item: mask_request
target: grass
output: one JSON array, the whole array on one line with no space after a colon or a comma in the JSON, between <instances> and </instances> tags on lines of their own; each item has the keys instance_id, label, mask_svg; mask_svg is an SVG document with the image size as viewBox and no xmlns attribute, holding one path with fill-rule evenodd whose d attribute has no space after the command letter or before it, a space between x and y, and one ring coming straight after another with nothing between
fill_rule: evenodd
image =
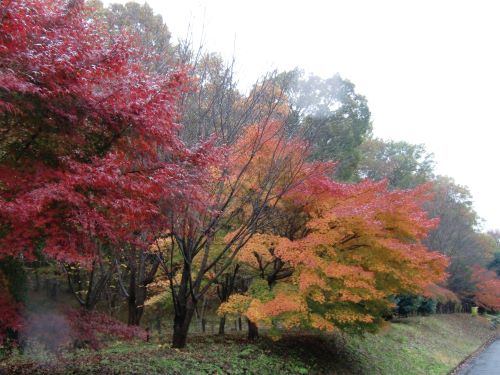
<instances>
[{"instance_id":1,"label":"grass","mask_svg":"<svg viewBox=\"0 0 500 375\"><path fill-rule=\"evenodd\" d=\"M418 317L402 321L392 325L390 329L381 334L352 338L348 344L350 353L354 353L361 374L446 374L480 346L494 333L490 328L490 324L488 320L482 317L473 317L455 314L457 315L437 315L430 317Z\"/></svg>"},{"instance_id":2,"label":"grass","mask_svg":"<svg viewBox=\"0 0 500 375\"><path fill-rule=\"evenodd\" d=\"M144 343L116 343L100 351L82 350L55 355L40 351L13 355L0 364L0 373L4 371L10 374L177 374L382 374L446 374L468 355L474 351L494 333L487 318L456 314L409 318L392 324L384 331L376 335L366 334L362 336L332 335L300 335L286 336L277 342L264 338L255 343L249 343L239 335L217 336L193 336L185 350L172 350L167 342Z\"/></svg>"}]
</instances>

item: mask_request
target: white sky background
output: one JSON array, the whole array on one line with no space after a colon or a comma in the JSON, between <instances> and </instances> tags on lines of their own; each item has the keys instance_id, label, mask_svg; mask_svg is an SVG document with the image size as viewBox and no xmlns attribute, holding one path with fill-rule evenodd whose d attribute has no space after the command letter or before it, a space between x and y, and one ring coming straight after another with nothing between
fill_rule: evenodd
<instances>
[{"instance_id":1,"label":"white sky background","mask_svg":"<svg viewBox=\"0 0 500 375\"><path fill-rule=\"evenodd\" d=\"M245 88L263 73L275 68L282 70L298 67L326 78L338 72L356 85L356 91L367 97L372 116L375 136L383 138L425 144L435 155L437 173L452 176L458 183L469 187L474 197L476 211L485 219L484 229L500 228L499 171L497 167L500 130L500 2L481 0L392 0L323 0L296 1L274 0L149 0L148 4L163 17L175 40L186 37L190 26L195 44L202 39L207 50L220 53L226 60L235 56L238 76Z\"/></svg>"}]
</instances>

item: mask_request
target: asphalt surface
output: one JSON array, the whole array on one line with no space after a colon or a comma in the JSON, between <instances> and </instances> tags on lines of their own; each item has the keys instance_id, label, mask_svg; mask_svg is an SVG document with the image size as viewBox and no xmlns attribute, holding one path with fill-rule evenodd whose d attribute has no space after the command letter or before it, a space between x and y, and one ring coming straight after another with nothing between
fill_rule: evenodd
<instances>
[{"instance_id":1,"label":"asphalt surface","mask_svg":"<svg viewBox=\"0 0 500 375\"><path fill-rule=\"evenodd\" d=\"M460 371L457 375L500 375L500 339L497 339Z\"/></svg>"}]
</instances>

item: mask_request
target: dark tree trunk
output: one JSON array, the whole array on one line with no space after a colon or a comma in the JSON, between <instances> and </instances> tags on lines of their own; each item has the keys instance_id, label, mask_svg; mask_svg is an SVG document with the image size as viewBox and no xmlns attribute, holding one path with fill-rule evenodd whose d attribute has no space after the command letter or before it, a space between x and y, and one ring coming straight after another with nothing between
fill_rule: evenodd
<instances>
[{"instance_id":1,"label":"dark tree trunk","mask_svg":"<svg viewBox=\"0 0 500 375\"><path fill-rule=\"evenodd\" d=\"M186 257L182 269L182 274L179 286L178 292L175 293L171 283L171 289L173 298L175 315L174 316L174 321L172 347L175 348L185 348L189 329L197 304L198 299L195 296L198 291L199 284L195 283L192 283L191 274L191 257ZM184 250L184 254L189 254L189 251Z\"/></svg>"},{"instance_id":2,"label":"dark tree trunk","mask_svg":"<svg viewBox=\"0 0 500 375\"><path fill-rule=\"evenodd\" d=\"M129 298L128 305L128 325L134 325L139 326L140 324L143 313L143 308L138 306L138 304L136 300L131 300L133 299Z\"/></svg>"},{"instance_id":3,"label":"dark tree trunk","mask_svg":"<svg viewBox=\"0 0 500 375\"><path fill-rule=\"evenodd\" d=\"M239 331L242 331L243 327L242 329L242 319L240 315L238 318L238 325Z\"/></svg>"},{"instance_id":4,"label":"dark tree trunk","mask_svg":"<svg viewBox=\"0 0 500 375\"><path fill-rule=\"evenodd\" d=\"M205 333L206 333L206 326L207 320L204 318L201 319L201 324L202 332Z\"/></svg>"},{"instance_id":5,"label":"dark tree trunk","mask_svg":"<svg viewBox=\"0 0 500 375\"><path fill-rule=\"evenodd\" d=\"M135 281L135 272L131 272L131 274L128 293L128 325L137 325L134 323L138 320L136 318L137 312L135 300L135 292L136 288Z\"/></svg>"},{"instance_id":6,"label":"dark tree trunk","mask_svg":"<svg viewBox=\"0 0 500 375\"><path fill-rule=\"evenodd\" d=\"M144 310L144 306L147 298L147 285L153 282L160 262L157 258L151 257L142 250L131 250L127 256L129 276L130 278L128 288L125 288L121 273L118 271L118 275L123 294L127 297L128 305L128 325L140 325Z\"/></svg>"},{"instance_id":7,"label":"dark tree trunk","mask_svg":"<svg viewBox=\"0 0 500 375\"><path fill-rule=\"evenodd\" d=\"M218 334L220 335L224 335L225 331L226 315L225 315L220 318Z\"/></svg>"},{"instance_id":8,"label":"dark tree trunk","mask_svg":"<svg viewBox=\"0 0 500 375\"><path fill-rule=\"evenodd\" d=\"M200 317L202 333L206 333L206 327L207 323L206 314L207 304L207 300L206 296L204 296L202 302Z\"/></svg>"},{"instance_id":9,"label":"dark tree trunk","mask_svg":"<svg viewBox=\"0 0 500 375\"><path fill-rule=\"evenodd\" d=\"M34 291L38 292L40 289L40 279L39 275L38 268L35 268L35 280Z\"/></svg>"},{"instance_id":10,"label":"dark tree trunk","mask_svg":"<svg viewBox=\"0 0 500 375\"><path fill-rule=\"evenodd\" d=\"M186 345L187 337L192 317L193 317L194 309L193 307L188 307L182 309L178 311L174 318L174 328L172 344L172 348L184 348Z\"/></svg>"},{"instance_id":11,"label":"dark tree trunk","mask_svg":"<svg viewBox=\"0 0 500 375\"><path fill-rule=\"evenodd\" d=\"M239 268L239 264L237 264L232 272L230 273L223 274L221 280L217 286L217 294L221 303L227 302L229 298L236 289L237 277ZM220 318L218 334L220 335L224 335L225 331L226 315ZM241 291L244 288L240 287Z\"/></svg>"},{"instance_id":12,"label":"dark tree trunk","mask_svg":"<svg viewBox=\"0 0 500 375\"><path fill-rule=\"evenodd\" d=\"M248 339L251 340L256 340L259 336L258 328L256 324L253 322L249 320L247 320L248 322Z\"/></svg>"},{"instance_id":13,"label":"dark tree trunk","mask_svg":"<svg viewBox=\"0 0 500 375\"><path fill-rule=\"evenodd\" d=\"M80 274L80 269L72 270L65 267L66 269L68 284L70 290L81 306L87 310L93 310L98 302L110 279L113 271L113 267L109 267L107 270L103 267L98 265L96 261L93 261L91 270L88 279L87 285L85 285ZM80 294L85 290L85 295Z\"/></svg>"},{"instance_id":14,"label":"dark tree trunk","mask_svg":"<svg viewBox=\"0 0 500 375\"><path fill-rule=\"evenodd\" d=\"M143 315L144 309L144 305L147 291L145 286L137 286L135 278L133 274L132 275L130 282L128 301L128 325L140 325L141 319Z\"/></svg>"},{"instance_id":15,"label":"dark tree trunk","mask_svg":"<svg viewBox=\"0 0 500 375\"><path fill-rule=\"evenodd\" d=\"M159 316L157 316L156 321L156 327L159 335L161 335L162 331L161 321L161 317Z\"/></svg>"}]
</instances>

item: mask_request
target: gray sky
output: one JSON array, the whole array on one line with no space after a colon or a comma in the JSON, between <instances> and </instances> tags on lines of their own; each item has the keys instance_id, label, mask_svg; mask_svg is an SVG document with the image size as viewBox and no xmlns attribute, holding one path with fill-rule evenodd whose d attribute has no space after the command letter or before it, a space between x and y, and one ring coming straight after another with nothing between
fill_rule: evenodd
<instances>
[{"instance_id":1,"label":"gray sky","mask_svg":"<svg viewBox=\"0 0 500 375\"><path fill-rule=\"evenodd\" d=\"M186 37L190 26L196 44L202 38L207 50L219 52L229 60L234 54L240 82L246 87L261 74L275 67L282 70L298 67L326 78L337 72L354 83L358 92L366 96L371 110L375 135L383 138L425 144L435 155L438 173L452 176L459 183L469 187L474 197L476 211L485 219L484 229L500 228L500 202L498 195L500 176L497 167L498 156L500 96L500 1L425 0L411 1L364 0L326 1L236 0L149 0L149 5L164 18L175 39Z\"/></svg>"}]
</instances>

